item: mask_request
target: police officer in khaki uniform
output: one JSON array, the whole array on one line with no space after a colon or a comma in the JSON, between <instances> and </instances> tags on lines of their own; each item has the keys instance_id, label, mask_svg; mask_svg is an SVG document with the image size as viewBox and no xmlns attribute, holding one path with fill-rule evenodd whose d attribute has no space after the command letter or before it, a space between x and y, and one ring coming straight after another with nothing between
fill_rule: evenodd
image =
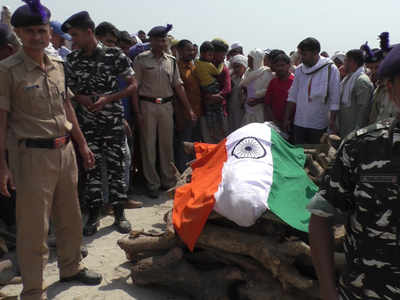
<instances>
[{"instance_id":1,"label":"police officer in khaki uniform","mask_svg":"<svg viewBox=\"0 0 400 300\"><path fill-rule=\"evenodd\" d=\"M16 205L17 231L17 252L23 283L22 300L30 300L47 299L44 290L43 273L48 257L47 239L50 215L54 223L57 240L57 253L61 281L78 281L85 284L99 284L102 280L101 275L87 270L81 263L80 247L82 239L82 222L77 193L77 170L74 149L70 141L71 137L77 142L86 167L94 167L94 158L78 126L75 114L67 95L62 61L45 55L44 50L48 45L51 35L49 23L50 11L36 0L18 8L12 16L11 22L24 47L15 54L0 62L0 192L9 198L11 190L17 189ZM5 149L9 152L9 163L7 164Z\"/></svg>"},{"instance_id":2,"label":"police officer in khaki uniform","mask_svg":"<svg viewBox=\"0 0 400 300\"><path fill-rule=\"evenodd\" d=\"M165 27L161 26L154 27L148 34L150 38L151 50L141 54L135 59L134 68L138 85L138 90L134 98L134 111L140 128L141 136L141 147L143 166L143 172L147 183L148 195L153 198L157 198L159 194L159 188L168 189L175 185L176 181L174 174L174 170L171 164L174 160L173 152L173 132L174 128L173 115L173 105L172 103L175 92L182 104L188 112L194 122L198 118L193 111L186 95L175 58L165 53L168 44L167 34L172 28L172 24ZM158 174L156 167L156 163L157 151L159 155L160 167L160 174ZM158 139L158 152L156 147Z\"/></svg>"}]
</instances>

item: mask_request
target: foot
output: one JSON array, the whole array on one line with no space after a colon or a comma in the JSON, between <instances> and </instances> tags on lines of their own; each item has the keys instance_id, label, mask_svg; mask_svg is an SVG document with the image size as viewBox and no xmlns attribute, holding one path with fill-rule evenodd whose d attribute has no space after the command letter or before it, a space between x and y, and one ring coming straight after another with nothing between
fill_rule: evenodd
<instances>
[{"instance_id":1,"label":"foot","mask_svg":"<svg viewBox=\"0 0 400 300\"><path fill-rule=\"evenodd\" d=\"M88 255L88 250L86 246L81 246L80 249L82 258L86 258Z\"/></svg>"},{"instance_id":2,"label":"foot","mask_svg":"<svg viewBox=\"0 0 400 300\"><path fill-rule=\"evenodd\" d=\"M89 217L87 222L84 227L83 231L83 235L86 236L90 236L94 235L97 231L100 224L100 215L101 209L99 208L93 208L89 210Z\"/></svg>"},{"instance_id":3,"label":"foot","mask_svg":"<svg viewBox=\"0 0 400 300\"><path fill-rule=\"evenodd\" d=\"M149 190L148 189L147 194L150 198L157 199L159 196L159 191L157 190Z\"/></svg>"},{"instance_id":4,"label":"foot","mask_svg":"<svg viewBox=\"0 0 400 300\"><path fill-rule=\"evenodd\" d=\"M70 277L62 278L59 280L62 282L78 282L87 285L98 285L101 283L102 279L102 275L98 273L91 271L86 268L85 268L75 275Z\"/></svg>"},{"instance_id":5,"label":"foot","mask_svg":"<svg viewBox=\"0 0 400 300\"><path fill-rule=\"evenodd\" d=\"M119 233L124 234L130 233L132 228L130 223L126 218L124 212L124 207L121 205L114 207L115 216L115 220L114 225Z\"/></svg>"},{"instance_id":6,"label":"foot","mask_svg":"<svg viewBox=\"0 0 400 300\"><path fill-rule=\"evenodd\" d=\"M127 209L132 209L139 208L143 207L143 202L133 200L129 200L125 203L124 204L124 208Z\"/></svg>"}]
</instances>

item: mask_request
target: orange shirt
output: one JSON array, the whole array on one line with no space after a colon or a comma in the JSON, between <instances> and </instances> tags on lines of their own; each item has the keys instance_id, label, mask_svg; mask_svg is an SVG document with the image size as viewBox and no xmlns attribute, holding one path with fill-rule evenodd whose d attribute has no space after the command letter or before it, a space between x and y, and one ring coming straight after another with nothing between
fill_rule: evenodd
<instances>
[{"instance_id":1,"label":"orange shirt","mask_svg":"<svg viewBox=\"0 0 400 300\"><path fill-rule=\"evenodd\" d=\"M200 85L197 79L194 74L195 68L196 68L193 62L187 62L179 61L178 64L181 76L188 99L191 105L193 110L197 116L201 116L203 114L202 101ZM186 119L190 119L186 112L185 115Z\"/></svg>"}]
</instances>

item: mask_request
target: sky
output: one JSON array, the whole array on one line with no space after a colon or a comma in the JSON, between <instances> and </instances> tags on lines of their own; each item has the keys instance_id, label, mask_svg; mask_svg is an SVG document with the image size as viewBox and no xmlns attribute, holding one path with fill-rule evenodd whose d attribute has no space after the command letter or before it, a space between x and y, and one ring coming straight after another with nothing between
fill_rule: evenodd
<instances>
[{"instance_id":1,"label":"sky","mask_svg":"<svg viewBox=\"0 0 400 300\"><path fill-rule=\"evenodd\" d=\"M345 51L357 48L368 40L371 48L378 47L379 43L377 36L384 31L389 31L391 43L400 43L400 0L392 0L375 1L369 0L340 0L328 1L305 0L301 1L237 0L151 0L41 0L52 12L52 18L62 22L75 13L82 10L87 10L95 22L108 21L112 23L121 30L126 30L133 33L141 29L147 32L155 25L173 24L174 28L171 34L178 39L188 39L199 44L204 41L219 37L231 44L238 41L243 45L246 53L255 48L282 49L286 51L294 50L301 40L310 36L317 38L321 43L322 50L328 51L331 56L336 50ZM2 5L8 5L12 11L23 3L18 0L1 0Z\"/></svg>"}]
</instances>

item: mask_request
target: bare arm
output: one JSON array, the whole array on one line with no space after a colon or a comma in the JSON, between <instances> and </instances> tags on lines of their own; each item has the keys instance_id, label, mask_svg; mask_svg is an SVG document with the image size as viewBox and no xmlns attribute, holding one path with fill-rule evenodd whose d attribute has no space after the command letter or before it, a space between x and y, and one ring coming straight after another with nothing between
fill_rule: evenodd
<instances>
[{"instance_id":1,"label":"bare arm","mask_svg":"<svg viewBox=\"0 0 400 300\"><path fill-rule=\"evenodd\" d=\"M283 130L287 132L289 131L290 123L292 119L295 112L296 107L296 103L291 102L287 102L287 104L284 117L284 122L283 126L284 126Z\"/></svg>"},{"instance_id":2,"label":"bare arm","mask_svg":"<svg viewBox=\"0 0 400 300\"><path fill-rule=\"evenodd\" d=\"M320 285L320 292L323 300L338 300L339 298L336 286L334 263L334 252L333 233L329 219L329 218L320 217L312 214L309 226L309 237L311 248L311 253L314 266L316 270Z\"/></svg>"},{"instance_id":3,"label":"bare arm","mask_svg":"<svg viewBox=\"0 0 400 300\"><path fill-rule=\"evenodd\" d=\"M0 190L1 194L7 197L11 197L8 187L9 185L15 191L15 186L12 174L8 168L8 164L6 158L6 140L7 132L8 112L0 109Z\"/></svg>"}]
</instances>

